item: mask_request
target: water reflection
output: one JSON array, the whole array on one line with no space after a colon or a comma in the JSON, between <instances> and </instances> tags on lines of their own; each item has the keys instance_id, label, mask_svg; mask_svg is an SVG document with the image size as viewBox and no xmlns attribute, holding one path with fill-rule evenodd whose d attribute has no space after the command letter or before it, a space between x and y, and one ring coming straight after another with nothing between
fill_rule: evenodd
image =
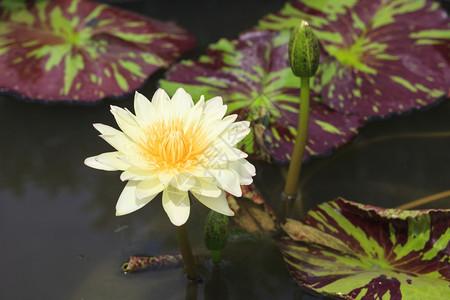
<instances>
[{"instance_id":1,"label":"water reflection","mask_svg":"<svg viewBox=\"0 0 450 300\"><path fill-rule=\"evenodd\" d=\"M199 285L200 283L189 281L187 282L186 283L185 300L197 300L198 298L198 293Z\"/></svg>"},{"instance_id":2,"label":"water reflection","mask_svg":"<svg viewBox=\"0 0 450 300\"><path fill-rule=\"evenodd\" d=\"M204 300L230 300L229 295L226 278L223 277L220 266L214 265L210 277L206 282L204 289Z\"/></svg>"}]
</instances>

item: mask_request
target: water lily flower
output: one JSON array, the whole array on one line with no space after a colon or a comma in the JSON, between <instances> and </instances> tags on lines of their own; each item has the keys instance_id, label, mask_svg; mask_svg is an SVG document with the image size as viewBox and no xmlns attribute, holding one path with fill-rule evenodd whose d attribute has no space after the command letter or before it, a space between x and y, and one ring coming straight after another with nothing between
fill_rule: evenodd
<instances>
[{"instance_id":1,"label":"water lily flower","mask_svg":"<svg viewBox=\"0 0 450 300\"><path fill-rule=\"evenodd\" d=\"M211 209L222 214L232 216L234 212L229 208L225 195L225 191L238 197L242 195L241 186L252 184L252 178L255 174L255 167L246 160L247 154L235 147L250 131L248 121L236 121L237 114L226 116L227 107L219 96L206 101L202 95L196 104L185 90L179 87L171 99L163 89L157 89L151 101L137 91L134 100L135 115L126 109L111 106L111 111L121 131L102 124L93 124L103 139L117 150L85 159L85 164L93 168L109 171L122 171L121 180L128 181L118 200L116 207L116 216L125 215L140 209L162 192L162 205L170 220L175 226L181 226L187 221L190 211L190 202L189 193L206 206Z\"/></svg>"}]
</instances>

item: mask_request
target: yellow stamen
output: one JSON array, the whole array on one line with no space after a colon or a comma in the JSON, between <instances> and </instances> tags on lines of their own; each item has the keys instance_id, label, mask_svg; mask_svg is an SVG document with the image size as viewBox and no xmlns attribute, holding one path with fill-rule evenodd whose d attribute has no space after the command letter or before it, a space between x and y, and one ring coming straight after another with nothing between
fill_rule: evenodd
<instances>
[{"instance_id":1,"label":"yellow stamen","mask_svg":"<svg viewBox=\"0 0 450 300\"><path fill-rule=\"evenodd\" d=\"M200 163L201 156L207 148L208 142L207 137L201 128L192 126L187 126L179 119L165 121L160 121L153 124L147 129L147 140L144 147L144 151L146 158L161 170L188 171Z\"/></svg>"}]
</instances>

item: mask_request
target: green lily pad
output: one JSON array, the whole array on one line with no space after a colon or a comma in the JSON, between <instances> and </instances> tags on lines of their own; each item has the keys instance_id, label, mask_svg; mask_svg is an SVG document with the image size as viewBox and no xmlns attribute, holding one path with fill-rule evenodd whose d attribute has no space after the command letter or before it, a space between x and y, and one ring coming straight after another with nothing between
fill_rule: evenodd
<instances>
[{"instance_id":1,"label":"green lily pad","mask_svg":"<svg viewBox=\"0 0 450 300\"><path fill-rule=\"evenodd\" d=\"M373 117L381 117L423 107L435 103L438 98L449 93L450 81L450 22L447 14L439 5L438 1L426 0L296 0L289 3L280 11L262 19L258 27L262 29L281 30L290 28L295 25L302 19L309 22L322 44L324 53L316 83L316 91L320 93L323 102L331 108L351 114L356 114L366 119Z\"/></svg>"},{"instance_id":2,"label":"green lily pad","mask_svg":"<svg viewBox=\"0 0 450 300\"><path fill-rule=\"evenodd\" d=\"M135 90L141 86L149 75L173 62L181 53L193 47L194 40L187 32L171 23L164 23L113 7L87 0L57 0L49 1L1 0L0 5L0 66L2 70L0 74L0 91L19 95L28 99L48 101L65 101L90 102L109 97L118 97Z\"/></svg>"},{"instance_id":3,"label":"green lily pad","mask_svg":"<svg viewBox=\"0 0 450 300\"><path fill-rule=\"evenodd\" d=\"M315 209L309 211L304 222L289 220L283 227L289 237L280 240L280 248L292 276L300 286L315 292L343 299L425 300L446 299L450 294L450 210L438 210L404 211L396 209L386 209L355 203L340 198L320 205Z\"/></svg>"},{"instance_id":4,"label":"green lily pad","mask_svg":"<svg viewBox=\"0 0 450 300\"><path fill-rule=\"evenodd\" d=\"M166 79L160 82L162 88L172 93L181 85L197 99L202 95L209 97L220 95L228 106L228 113L238 113L240 118L251 121L252 125L252 132L242 145L245 151L255 157L282 162L290 160L298 122L299 96L300 79L293 75L288 63L287 46L290 35L289 31L276 32L260 31L248 31L235 40L222 39L209 47L207 55L201 56L197 61L185 60L171 68L166 75ZM359 116L347 116L333 110L318 102L319 98L315 97L311 107L311 112L308 144L306 150L306 159L311 156L324 155L347 142L357 133L357 129L361 124Z\"/></svg>"}]
</instances>

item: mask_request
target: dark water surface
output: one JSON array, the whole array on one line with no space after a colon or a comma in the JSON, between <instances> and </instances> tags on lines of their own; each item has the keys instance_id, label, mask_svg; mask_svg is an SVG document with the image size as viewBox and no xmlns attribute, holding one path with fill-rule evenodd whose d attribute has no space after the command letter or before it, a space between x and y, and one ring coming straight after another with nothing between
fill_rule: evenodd
<instances>
[{"instance_id":1,"label":"dark water surface","mask_svg":"<svg viewBox=\"0 0 450 300\"><path fill-rule=\"evenodd\" d=\"M276 247L269 241L261 240L230 243L225 254L226 260L219 274L205 271L204 276L205 282L197 288L198 297L186 297L186 291L191 292L180 269L124 275L120 271L120 265L129 255L174 253L177 249L173 226L163 211L160 200L155 200L138 212L122 217L114 217L115 204L124 185L119 179L119 174L92 170L82 164L85 157L111 150L98 136L90 124L97 122L114 124L107 105L112 103L130 107L132 100L130 96L127 100L110 102L90 107L81 107L61 105L46 106L19 102L9 98L0 98L0 300L69 300L232 299L320 299L305 294L291 281ZM339 196L360 202L392 207L423 196L450 189L450 105L448 101L428 110L369 124L352 143L339 150L331 157L313 160L304 168L302 193L307 208ZM254 1L165 1L131 2L128 7L165 20L172 19L189 29L199 37L200 51L209 43L223 36L234 37L239 32L254 25L260 16L281 6L283 1ZM268 200L275 206L282 187L282 176L280 170L272 166L258 165L257 183ZM191 238L196 249L202 250L202 229L206 208L194 202L189 223ZM155 88L161 73L153 77L143 89L149 97ZM450 199L427 206L450 208ZM448 136L439 136L443 131Z\"/></svg>"}]
</instances>

